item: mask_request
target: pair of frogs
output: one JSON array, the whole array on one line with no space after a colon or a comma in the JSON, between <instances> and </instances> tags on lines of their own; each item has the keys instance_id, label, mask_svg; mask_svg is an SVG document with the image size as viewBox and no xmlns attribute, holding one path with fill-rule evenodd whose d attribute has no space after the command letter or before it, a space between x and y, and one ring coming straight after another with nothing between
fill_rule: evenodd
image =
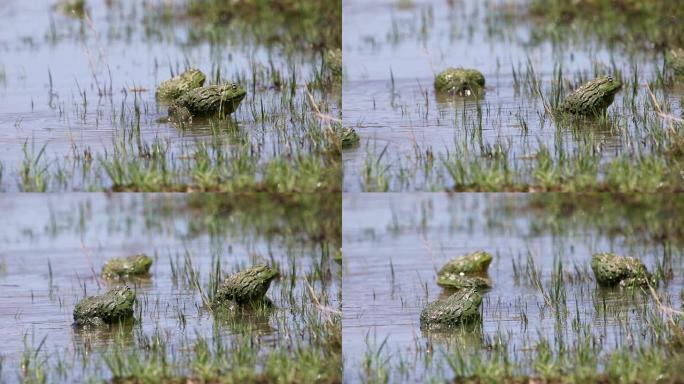
<instances>
[{"instance_id":1,"label":"pair of frogs","mask_svg":"<svg viewBox=\"0 0 684 384\"><path fill-rule=\"evenodd\" d=\"M449 288L458 289L456 293L427 305L420 315L421 328L429 330L442 330L478 321L480 317L480 307L482 299L480 292L490 288L489 280L483 277L492 261L492 255L483 251L477 251L472 253L452 259L438 272L438 285ZM633 257L626 257L604 252L593 254L591 262L591 266L598 284L602 286L639 287L657 283L640 260Z\"/></svg>"},{"instance_id":2,"label":"pair of frogs","mask_svg":"<svg viewBox=\"0 0 684 384\"><path fill-rule=\"evenodd\" d=\"M559 107L557 113L581 116L597 116L603 114L612 103L616 94L624 86L621 82L611 76L603 76L588 82L569 94ZM454 68L448 68L436 76L434 83L435 88L438 93L464 97L471 96L480 97L484 92L485 78L482 73L474 69Z\"/></svg>"},{"instance_id":3,"label":"pair of frogs","mask_svg":"<svg viewBox=\"0 0 684 384\"><path fill-rule=\"evenodd\" d=\"M246 90L240 85L236 83L227 83L215 85L204 86L207 76L198 69L190 69L178 75L161 83L156 92L157 99L170 105L168 110L171 121L181 124L189 123L193 117L209 117L217 115L226 116L234 112L246 95Z\"/></svg>"},{"instance_id":4,"label":"pair of frogs","mask_svg":"<svg viewBox=\"0 0 684 384\"><path fill-rule=\"evenodd\" d=\"M212 304L213 308L225 308L230 310L261 302L271 303L265 296L272 280L279 275L278 271L266 265L261 264L238 272L227 277L219 286ZM109 290L104 294L85 298L76 305L73 314L74 321L77 326L89 326L96 327L126 321L133 317L133 307L136 301L136 294L129 286L124 285ZM143 254L132 256L110 260L103 268L102 278L112 281L123 281L133 278L144 278L149 276L149 272L153 259Z\"/></svg>"}]
</instances>

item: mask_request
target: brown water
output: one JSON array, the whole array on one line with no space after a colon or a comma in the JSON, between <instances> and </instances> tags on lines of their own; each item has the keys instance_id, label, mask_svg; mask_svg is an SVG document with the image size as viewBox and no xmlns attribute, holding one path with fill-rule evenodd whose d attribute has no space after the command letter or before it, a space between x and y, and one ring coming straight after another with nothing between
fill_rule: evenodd
<instances>
[{"instance_id":1,"label":"brown water","mask_svg":"<svg viewBox=\"0 0 684 384\"><path fill-rule=\"evenodd\" d=\"M373 161L386 149L381 163L389 165L394 178L389 191L424 191L451 187L453 183L443 166L437 166L429 180L415 160L416 154L431 150L438 165L442 155L467 148L472 155L499 145L508 149L507 159L511 163L527 164L542 144L554 151L574 152L579 145L600 149L605 160L625 151L650 151L640 141L647 133L634 124L626 89L618 94L609 113L620 129L586 128L580 133L568 129L558 130L544 111L542 100L528 91L524 78L529 63L533 67L544 94L548 97L556 66L562 66L564 78L577 82L577 78L592 79L595 71L620 71L626 80L638 77L637 105L639 110L649 103L645 82L655 80L654 65L662 60L642 50L630 53L606 46L591 36L583 36L580 43L569 39L561 45L550 42L551 32L545 33L531 21L497 17L506 9L521 9L527 1L429 0L402 2L391 0L348 0L343 5L344 62L343 115L344 125L355 127L361 138L361 145L342 154L345 167L344 189L352 192L362 190L362 173L366 161ZM438 98L433 89L434 75L447 67L477 68L486 78L486 92L482 100ZM668 100L676 117L681 113L681 91L666 95L656 92L660 100Z\"/></svg>"},{"instance_id":2,"label":"brown water","mask_svg":"<svg viewBox=\"0 0 684 384\"><path fill-rule=\"evenodd\" d=\"M532 369L537 344L545 337L551 345L562 342L571 352L579 339L572 326L577 319L583 332L590 332L600 353L607 353L620 346L652 342L645 329L650 329L641 309L652 305L647 295L639 294L632 298L618 290L596 289L589 263L591 254L602 250L640 257L652 272L660 265L673 268L674 278L660 288L661 295L671 297L674 309L681 304L680 293L684 285L684 248L650 243L627 229L634 223L644 223L648 217L657 216L656 212L638 213L618 227L625 231L610 235L610 228L592 225L586 213L553 217L542 209L532 209L532 202L540 196L496 194L346 194L343 201L343 236L345 260L343 282L343 353L345 357L345 382L364 382L367 357L377 353L380 364L389 374L390 382L436 382L454 375L447 359L460 357L468 361L493 358L492 348L503 348L524 373ZM436 272L449 258L480 249L495 255L488 274L494 286L483 297L481 328L454 331L450 333L425 333L420 329L419 316L426 304L448 293L436 284ZM550 290L550 280L557 259L563 262L568 314L559 322L538 289L530 283L524 272L528 255L533 259L545 289ZM576 197L568 195L568 204Z\"/></svg>"},{"instance_id":3,"label":"brown water","mask_svg":"<svg viewBox=\"0 0 684 384\"><path fill-rule=\"evenodd\" d=\"M72 311L77 301L88 295L104 292L109 286L97 276L106 260L143 252L154 258L150 279L137 285L137 323L123 341L127 347L138 348L155 335L166 341L169 355L178 353L199 337L210 339L221 338L229 346L234 335L248 335L262 352L279 345L307 345L303 312L311 309L303 279L307 278L317 295L331 307L339 308L339 286L337 265L325 256L321 243L308 241L300 228L288 228L289 219L279 211L267 211L273 206L252 201L250 211L226 210L218 217L205 214L208 204L219 199L208 195L81 194L53 195L10 194L0 198L3 219L0 224L0 337L3 341L0 382L13 382L21 379L19 363L23 353L36 348L45 340L38 357L45 359L49 382L61 381L58 368L60 361L68 371L68 381L97 377L107 378L110 374L106 366L93 358L118 342L118 329L107 332L84 332L73 327ZM225 273L229 273L259 262L266 262L279 267L283 277L273 282L267 295L275 303L275 310L267 316L250 318L239 321L215 322L212 314L206 309L196 288L186 280L189 271L199 274L200 284L206 292L214 258L218 258ZM289 238L284 238L278 233L289 233Z\"/></svg>"}]
</instances>

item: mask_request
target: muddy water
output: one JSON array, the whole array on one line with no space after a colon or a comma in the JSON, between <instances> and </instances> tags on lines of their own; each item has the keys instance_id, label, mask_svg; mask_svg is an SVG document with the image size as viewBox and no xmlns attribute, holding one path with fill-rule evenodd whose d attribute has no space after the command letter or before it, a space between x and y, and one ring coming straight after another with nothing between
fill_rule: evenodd
<instances>
[{"instance_id":1,"label":"muddy water","mask_svg":"<svg viewBox=\"0 0 684 384\"><path fill-rule=\"evenodd\" d=\"M239 131L247 134L257 148L263 148L263 159L278 155L284 150L280 144L284 136L296 138L299 133L284 116L282 100L283 93L260 84L252 89L253 67L266 74L271 68L280 72L284 79L298 78L303 83L309 79L313 59L306 53L284 53L281 48L266 47L237 30L224 33L225 42L215 44L197 36L202 25L185 20L163 23L162 6L173 2L155 1L115 1L95 0L87 2L88 17L83 19L71 16L55 9L53 0L21 1L12 0L0 2L0 162L4 164L3 190L15 190L16 170L24 158L23 146L25 142L34 155L47 143L44 159L65 163L88 150L96 156L106 150L111 153L112 147L124 137L134 144L140 142L150 145L158 141L169 146L169 155L181 156L183 145L214 140L216 131L221 139L231 138L224 132L236 129L225 122L214 128L206 121L195 122L190 129L180 129L163 121L167 116L167 106L156 102L154 92L159 83L189 66L196 67L208 74L207 83L211 83L219 70L223 81L245 80L249 94L233 117ZM280 125L275 131L270 123L257 122L253 114L255 110L263 111ZM89 188L74 181L74 189Z\"/></svg>"},{"instance_id":2,"label":"muddy water","mask_svg":"<svg viewBox=\"0 0 684 384\"><path fill-rule=\"evenodd\" d=\"M307 294L299 283L306 275L319 296L324 293L332 299L330 305L338 308L338 279L321 281L311 276L315 265L324 265L319 247L302 241L281 240L259 233L256 227L247 223L244 215L225 213L222 221L212 221L197 208L197 200L190 205L188 195L96 194L69 194L65 195L7 195L0 200L3 219L0 225L0 314L3 365L1 382L12 382L20 378L19 362L27 346L36 348L45 340L39 356L48 360L51 375L56 374L55 365L62 360L68 368L69 380L79 380L81 369L92 377L93 369L99 369L95 376L108 377L107 367L84 366L79 354L94 355L119 342L119 329L100 332L82 332L72 327L72 313L75 303L83 297L105 291L109 285L96 276L107 259L143 252L155 258L150 279L137 284L139 326L125 332L124 344L137 349L140 338L158 335L167 343L169 354L177 353L180 347L200 336L207 338L222 337L229 346L235 333L250 335L252 342L265 351L273 345L301 343L306 346L307 340L292 340L304 324L294 308L309 305L302 301ZM277 308L270 316L215 323L214 318L205 308L198 291L186 283L186 257L199 275L200 283L206 292L213 256L218 257L225 272L233 272L259 261L279 265L285 276L294 277L295 285L274 280L268 293ZM286 221L274 214L268 221L273 223ZM268 218L269 212L261 212Z\"/></svg>"},{"instance_id":3,"label":"muddy water","mask_svg":"<svg viewBox=\"0 0 684 384\"><path fill-rule=\"evenodd\" d=\"M630 121L631 111L622 91L618 94L609 112L622 128L620 133L603 128L588 128L580 135L567 129L559 132L549 118L544 116L543 102L522 87L515 88L514 69L519 81L523 78L529 61L541 83L542 91L548 97L555 66L562 65L564 79L592 78L596 67L605 72L613 67L621 71L625 79L632 79L636 71L640 86L636 103L643 108L648 96L643 84L654 79L654 64L661 60L642 51L629 55L616 49L609 49L589 36L582 37L582 43L568 42L563 46L555 46L548 41L550 36L533 31L531 23L516 19L512 22L496 17L505 9L514 9L526 1L466 1L423 0L404 2L389 0L350 0L344 2L343 28L345 81L343 91L343 116L345 125L356 127L363 144L342 154L345 165L345 191L361 190L361 174L366 158L374 159L387 147L383 163L411 170L416 146L422 154L431 149L437 159L448 151L467 145L473 154L499 143L509 149L509 161L528 162L542 143L552 149L560 142L567 153L573 151L580 142L588 140L595 147L600 147L606 160L627 148L638 128ZM472 99L436 97L433 86L434 74L449 66L479 69L486 77L486 93L479 103ZM422 190L452 186L448 180L438 186L427 185L419 169L406 185L390 185L391 190ZM676 115L680 112L680 95L668 96Z\"/></svg>"},{"instance_id":4,"label":"muddy water","mask_svg":"<svg viewBox=\"0 0 684 384\"><path fill-rule=\"evenodd\" d=\"M646 245L643 241L618 236L606 237L607 228L596 228L575 216L562 218L561 227L542 211L529 209L530 195L447 194L349 194L344 196L343 211L344 223L343 234L345 265L343 280L343 351L345 358L345 382L364 382L367 358L377 354L375 367L390 372L390 382L423 382L454 377L447 358L462 358L470 362L478 355L491 359L488 352L492 347L504 345L514 363L519 363L523 372L533 366L535 346L544 337L551 343L562 342L571 350L578 337L569 327L574 318L590 331L602 354L620 346L652 342L642 333L646 326L639 309L651 302L641 293L631 299L618 290L600 290L596 288L589 265L590 255L599 250L639 256L651 271L671 252L674 278L660 288L661 296L670 295L674 309L681 304L680 293L684 285L684 250L674 247L668 252L661 245ZM479 249L487 250L495 256L488 273L494 287L484 295L482 307L483 320L481 329L466 329L443 334L431 334L420 331L419 314L426 304L446 294L445 290L436 285L436 272L449 258ZM558 325L551 309L523 272L516 273L514 266L528 265L527 256L532 257L547 291L556 257L564 263L568 318Z\"/></svg>"}]
</instances>

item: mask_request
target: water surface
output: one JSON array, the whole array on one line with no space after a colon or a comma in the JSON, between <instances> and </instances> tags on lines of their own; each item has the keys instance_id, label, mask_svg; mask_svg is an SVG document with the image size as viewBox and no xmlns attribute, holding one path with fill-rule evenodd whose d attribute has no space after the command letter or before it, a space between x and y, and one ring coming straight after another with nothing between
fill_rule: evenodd
<instances>
[{"instance_id":1,"label":"water surface","mask_svg":"<svg viewBox=\"0 0 684 384\"><path fill-rule=\"evenodd\" d=\"M673 278L660 287L661 296L672 298L672 308L680 308L680 293L684 287L684 254L680 245L651 243L644 231L636 228L646 221L656 231L649 218L666 223L667 217L655 212L634 212L625 222L615 221L615 226L600 225L625 212L601 212L608 217L593 224L588 212L560 212L543 206L544 196L496 194L391 194L346 194L343 203L345 272L343 278L343 351L345 358L345 382L365 382L370 359L372 371L380 368L389 373L390 382L434 382L454 377L448 360L461 358L468 362L493 358L495 349L502 348L522 373L533 373L537 345L544 340L573 352L580 340L574 329L575 320L581 327L581 332L588 332L600 354L608 354L616 348L628 345L650 345L654 342L649 332L650 326L643 308L651 308L652 302L647 294L629 295L619 290L597 289L589 264L593 252L607 251L640 257L652 272L662 265L673 270ZM483 295L481 327L461 329L445 333L430 333L420 330L419 315L426 304L449 293L436 284L436 272L450 258L480 249L486 250L495 256L488 273L494 287ZM562 262L567 313L558 319L540 291L527 276L530 257L546 291L552 289L551 279L558 261ZM571 208L574 196L557 195L553 200Z\"/></svg>"}]
</instances>

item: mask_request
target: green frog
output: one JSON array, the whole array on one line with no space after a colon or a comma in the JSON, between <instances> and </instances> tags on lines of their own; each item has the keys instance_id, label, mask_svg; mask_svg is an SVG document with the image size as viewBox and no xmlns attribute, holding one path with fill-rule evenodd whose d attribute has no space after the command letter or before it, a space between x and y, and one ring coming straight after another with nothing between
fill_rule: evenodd
<instances>
[{"instance_id":1,"label":"green frog","mask_svg":"<svg viewBox=\"0 0 684 384\"><path fill-rule=\"evenodd\" d=\"M185 123L193 117L209 117L217 115L222 116L226 116L235 112L239 105L246 95L246 90L240 85L236 83L227 83L192 89L185 93L173 102L169 108L169 114L172 118Z\"/></svg>"},{"instance_id":2,"label":"green frog","mask_svg":"<svg viewBox=\"0 0 684 384\"><path fill-rule=\"evenodd\" d=\"M619 256L613 253L604 252L593 254L591 262L591 266L596 278L598 284L604 286L613 286L618 285L622 287L628 287L648 285L651 281L652 278L645 265L639 260L633 257Z\"/></svg>"},{"instance_id":3,"label":"green frog","mask_svg":"<svg viewBox=\"0 0 684 384\"><path fill-rule=\"evenodd\" d=\"M597 116L605 113L606 109L613 103L615 95L622 88L623 83L611 76L603 76L586 83L568 95L562 103L559 108L561 112L574 115L587 116Z\"/></svg>"},{"instance_id":4,"label":"green frog","mask_svg":"<svg viewBox=\"0 0 684 384\"><path fill-rule=\"evenodd\" d=\"M263 300L266 293L269 288L272 281L279 276L279 272L265 264L260 264L233 274L227 277L219 286L214 299L214 304L218 306L235 303L239 305L249 304Z\"/></svg>"},{"instance_id":5,"label":"green frog","mask_svg":"<svg viewBox=\"0 0 684 384\"><path fill-rule=\"evenodd\" d=\"M73 317L76 325L81 326L100 326L120 322L132 318L133 314L133 306L136 300L136 293L126 286L121 286L110 290L104 294L85 298L76 305L73 313Z\"/></svg>"},{"instance_id":6,"label":"green frog","mask_svg":"<svg viewBox=\"0 0 684 384\"><path fill-rule=\"evenodd\" d=\"M444 299L440 299L427 305L421 313L420 318L421 329L433 330L435 329L452 328L460 325L474 322L480 320L480 307L482 300L481 295L474 289L464 289L457 292Z\"/></svg>"},{"instance_id":7,"label":"green frog","mask_svg":"<svg viewBox=\"0 0 684 384\"><path fill-rule=\"evenodd\" d=\"M157 87L156 96L159 100L172 102L191 90L202 87L204 84L206 79L206 75L198 69L190 69L170 79L164 81Z\"/></svg>"},{"instance_id":8,"label":"green frog","mask_svg":"<svg viewBox=\"0 0 684 384\"><path fill-rule=\"evenodd\" d=\"M153 261L150 257L144 254L139 254L120 258L111 259L103 266L102 277L106 279L121 279L129 277L143 277L148 275Z\"/></svg>"},{"instance_id":9,"label":"green frog","mask_svg":"<svg viewBox=\"0 0 684 384\"><path fill-rule=\"evenodd\" d=\"M465 255L459 256L451 259L442 267L438 273L438 278L443 277L448 278L447 274L483 274L487 272L487 270L493 259L492 255L482 250L479 250Z\"/></svg>"},{"instance_id":10,"label":"green frog","mask_svg":"<svg viewBox=\"0 0 684 384\"><path fill-rule=\"evenodd\" d=\"M437 75L434 82L434 86L437 92L463 97L470 96L478 96L483 95L485 83L485 78L483 74L475 69L455 68L448 68Z\"/></svg>"}]
</instances>

